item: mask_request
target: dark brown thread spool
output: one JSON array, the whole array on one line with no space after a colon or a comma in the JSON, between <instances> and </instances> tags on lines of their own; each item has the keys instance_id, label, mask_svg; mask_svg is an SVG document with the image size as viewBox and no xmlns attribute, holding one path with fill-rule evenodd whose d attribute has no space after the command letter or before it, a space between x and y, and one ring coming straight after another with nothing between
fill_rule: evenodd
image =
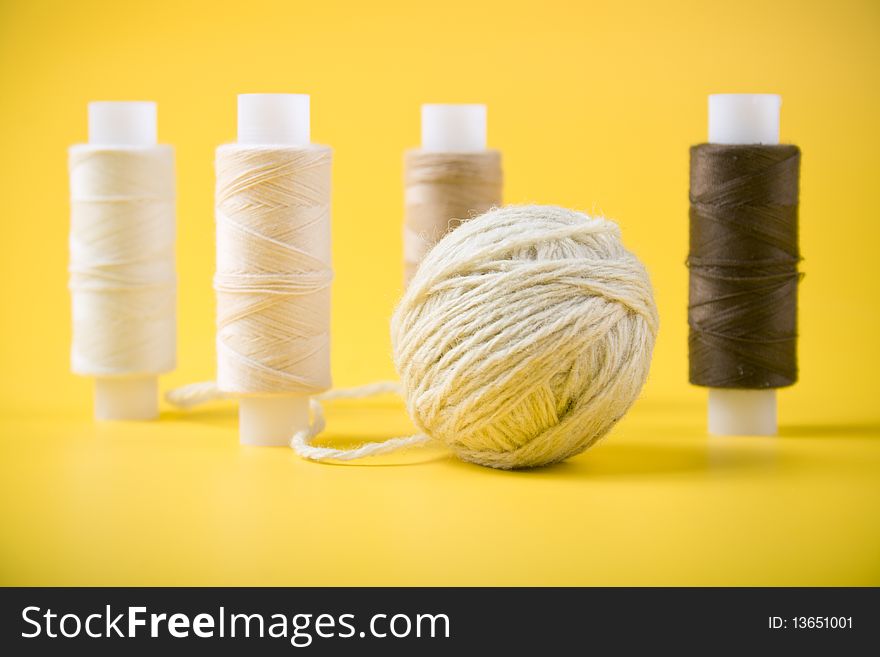
<instances>
[{"instance_id":1,"label":"dark brown thread spool","mask_svg":"<svg viewBox=\"0 0 880 657\"><path fill-rule=\"evenodd\" d=\"M800 150L794 145L737 145L699 144L690 149L690 251L687 263L690 270L689 303L689 379L692 384L714 388L763 389L789 386L797 381L797 296L799 251L798 244L798 199Z\"/></svg>"}]
</instances>

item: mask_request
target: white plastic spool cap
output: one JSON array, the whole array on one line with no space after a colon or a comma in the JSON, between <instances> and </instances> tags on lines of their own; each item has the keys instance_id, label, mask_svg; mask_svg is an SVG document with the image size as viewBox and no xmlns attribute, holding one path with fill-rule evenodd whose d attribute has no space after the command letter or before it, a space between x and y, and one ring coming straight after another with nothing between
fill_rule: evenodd
<instances>
[{"instance_id":1,"label":"white plastic spool cap","mask_svg":"<svg viewBox=\"0 0 880 657\"><path fill-rule=\"evenodd\" d=\"M277 145L306 146L310 144L310 96L303 94L240 94L238 98L238 128L237 139L239 144L260 145Z\"/></svg>"},{"instance_id":2,"label":"white plastic spool cap","mask_svg":"<svg viewBox=\"0 0 880 657\"><path fill-rule=\"evenodd\" d=\"M157 144L157 111L155 102L141 101L122 102L106 101L90 102L88 108L89 144L101 146L153 146Z\"/></svg>"},{"instance_id":3,"label":"white plastic spool cap","mask_svg":"<svg viewBox=\"0 0 880 657\"><path fill-rule=\"evenodd\" d=\"M421 125L422 139L422 148L427 151L440 152L477 152L486 150L487 140L487 112L486 105L480 104L423 104L422 109Z\"/></svg>"},{"instance_id":4,"label":"white plastic spool cap","mask_svg":"<svg viewBox=\"0 0 880 657\"><path fill-rule=\"evenodd\" d=\"M716 94L709 96L709 142L719 144L779 144L779 134L781 97L773 94Z\"/></svg>"},{"instance_id":5,"label":"white plastic spool cap","mask_svg":"<svg viewBox=\"0 0 880 657\"><path fill-rule=\"evenodd\" d=\"M306 146L310 144L310 96L301 94L240 94L238 98L238 143L249 145L271 145ZM309 403L307 395L283 395L241 397L239 405L239 434L241 444L265 446L288 446L295 432L309 427Z\"/></svg>"},{"instance_id":6,"label":"white plastic spool cap","mask_svg":"<svg viewBox=\"0 0 880 657\"><path fill-rule=\"evenodd\" d=\"M723 144L778 144L781 100L777 94L718 94L709 96L709 142ZM777 402L775 389L755 390L710 388L708 395L708 432L714 435L777 435Z\"/></svg>"},{"instance_id":7,"label":"white plastic spool cap","mask_svg":"<svg viewBox=\"0 0 880 657\"><path fill-rule=\"evenodd\" d=\"M144 147L155 146L157 142L157 118L156 103L144 101L121 102L102 101L89 103L88 110L89 145L115 147ZM95 417L100 420L149 420L158 417L158 377L154 375L138 376L100 377L95 378Z\"/></svg>"}]
</instances>

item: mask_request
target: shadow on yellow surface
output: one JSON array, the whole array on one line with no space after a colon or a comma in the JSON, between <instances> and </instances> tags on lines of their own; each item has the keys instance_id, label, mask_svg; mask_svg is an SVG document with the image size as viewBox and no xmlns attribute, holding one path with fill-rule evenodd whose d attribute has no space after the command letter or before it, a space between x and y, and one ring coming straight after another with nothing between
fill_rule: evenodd
<instances>
[{"instance_id":1,"label":"shadow on yellow surface","mask_svg":"<svg viewBox=\"0 0 880 657\"><path fill-rule=\"evenodd\" d=\"M161 412L159 421L165 421L198 424L209 426L230 428L237 431L238 423L238 416L237 407L230 405L219 406L214 404L201 408L185 411L179 410L170 410Z\"/></svg>"},{"instance_id":2,"label":"shadow on yellow surface","mask_svg":"<svg viewBox=\"0 0 880 657\"><path fill-rule=\"evenodd\" d=\"M811 439L816 438L837 440L844 439L880 440L880 424L874 423L855 423L851 424L809 424L780 426L780 438L791 439Z\"/></svg>"}]
</instances>

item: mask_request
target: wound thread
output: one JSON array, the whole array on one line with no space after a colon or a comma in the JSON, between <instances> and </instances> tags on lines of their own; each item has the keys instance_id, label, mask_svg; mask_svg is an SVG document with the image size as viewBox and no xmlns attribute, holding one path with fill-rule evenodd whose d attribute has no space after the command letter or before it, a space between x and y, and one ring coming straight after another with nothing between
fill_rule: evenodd
<instances>
[{"instance_id":1,"label":"wound thread","mask_svg":"<svg viewBox=\"0 0 880 657\"><path fill-rule=\"evenodd\" d=\"M175 231L175 197L174 154L171 146L115 147L82 144L71 148L69 154L71 209L69 284L72 295L73 336L71 358L73 371L80 375L113 376L157 374L173 370L176 359L176 279L174 257Z\"/></svg>"},{"instance_id":2,"label":"wound thread","mask_svg":"<svg viewBox=\"0 0 880 657\"><path fill-rule=\"evenodd\" d=\"M330 202L331 148L316 145L301 147L228 145L218 147L216 212L217 228L217 269L214 281L217 299L218 390L223 393L254 394L291 393L314 394L330 387L329 344L330 287L333 275L330 263Z\"/></svg>"},{"instance_id":3,"label":"wound thread","mask_svg":"<svg viewBox=\"0 0 880 657\"><path fill-rule=\"evenodd\" d=\"M502 180L501 153L496 150L450 153L416 149L405 152L405 198L404 253L405 284L408 284L426 253L448 232L467 220L479 215L502 203Z\"/></svg>"},{"instance_id":4,"label":"wound thread","mask_svg":"<svg viewBox=\"0 0 880 657\"><path fill-rule=\"evenodd\" d=\"M699 144L690 149L690 250L687 262L690 272L688 319L689 323L689 379L692 384L716 388L761 389L790 386L797 381L797 298L799 250L798 245L798 199L800 150L794 145L739 145Z\"/></svg>"}]
</instances>

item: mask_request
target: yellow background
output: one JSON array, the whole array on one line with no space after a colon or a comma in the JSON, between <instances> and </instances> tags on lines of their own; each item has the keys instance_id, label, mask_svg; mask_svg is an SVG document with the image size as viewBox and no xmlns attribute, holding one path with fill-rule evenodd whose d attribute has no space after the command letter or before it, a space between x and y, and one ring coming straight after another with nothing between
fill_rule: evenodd
<instances>
[{"instance_id":1,"label":"yellow background","mask_svg":"<svg viewBox=\"0 0 880 657\"><path fill-rule=\"evenodd\" d=\"M60 2L0 2L0 195L3 213L0 256L0 584L880 584L880 464L878 244L880 4L874 1L796 2L459 2L210 1ZM393 376L387 322L401 285L401 153L419 140L419 105L424 102L486 102L491 145L504 150L507 202L556 203L615 218L653 276L662 322L651 379L630 415L598 447L562 465L533 472L503 473L461 463L437 450L352 467L303 463L288 449L239 448L234 407L227 402L185 415L166 409L158 423L96 424L91 420L91 381L69 374L68 219L67 146L85 140L88 100L151 99L158 102L160 140L176 146L178 171L179 369L161 380L164 388L213 376L213 150L234 137L237 92L303 92L312 94L313 140L334 146L333 376L340 387ZM708 439L704 430L705 391L686 384L687 147L706 138L706 95L713 92L775 92L783 95L782 136L803 148L800 384L780 393L781 437ZM330 442L389 437L411 429L399 403L338 403L330 409Z\"/></svg>"}]
</instances>

